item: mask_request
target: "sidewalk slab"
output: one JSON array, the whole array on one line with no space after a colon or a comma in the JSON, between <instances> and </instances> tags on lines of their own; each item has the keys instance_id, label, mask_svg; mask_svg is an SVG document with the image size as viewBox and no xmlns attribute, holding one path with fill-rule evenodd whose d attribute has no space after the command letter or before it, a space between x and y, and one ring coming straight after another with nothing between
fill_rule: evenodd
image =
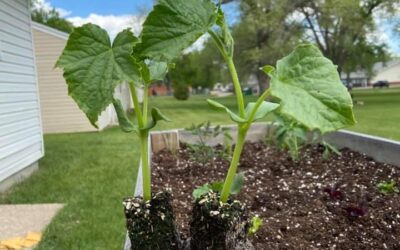
<instances>
[{"instance_id":1,"label":"sidewalk slab","mask_svg":"<svg viewBox=\"0 0 400 250\"><path fill-rule=\"evenodd\" d=\"M31 232L43 232L43 231L57 213L65 204L30 204L28 205L0 205L0 241L18 237L24 237Z\"/></svg>"}]
</instances>

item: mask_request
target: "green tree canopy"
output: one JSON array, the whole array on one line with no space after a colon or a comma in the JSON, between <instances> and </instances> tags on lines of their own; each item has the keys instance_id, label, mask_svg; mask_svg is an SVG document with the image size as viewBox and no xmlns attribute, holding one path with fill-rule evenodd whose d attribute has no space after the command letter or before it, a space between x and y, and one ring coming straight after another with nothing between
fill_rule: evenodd
<instances>
[{"instance_id":1,"label":"green tree canopy","mask_svg":"<svg viewBox=\"0 0 400 250\"><path fill-rule=\"evenodd\" d=\"M264 65L269 64L274 65L277 60L293 50L300 40L302 32L301 26L297 24L289 18L294 9L291 0L242 0L240 3L241 18L239 22L233 29L233 36L235 40L235 60L240 74L243 82L252 74L256 75L261 92L268 86L268 77L259 69Z\"/></svg>"},{"instance_id":2,"label":"green tree canopy","mask_svg":"<svg viewBox=\"0 0 400 250\"><path fill-rule=\"evenodd\" d=\"M176 60L175 68L170 73L170 77L173 83L175 81L189 85L195 88L199 87L211 89L218 82L226 83L230 82L229 76L227 73L227 69L225 64L217 49L214 45L211 40L207 40L201 50L195 50L180 57L180 59Z\"/></svg>"},{"instance_id":3,"label":"green tree canopy","mask_svg":"<svg viewBox=\"0 0 400 250\"><path fill-rule=\"evenodd\" d=\"M295 0L296 10L295 15L306 30L307 39L316 43L325 56L331 59L338 67L339 72L353 70L356 68L361 68L370 71L374 62L381 60L386 55L385 46L368 41L368 36L376 30L374 17L379 13L379 17L383 18L397 12L396 4L400 4L400 0Z\"/></svg>"},{"instance_id":4,"label":"green tree canopy","mask_svg":"<svg viewBox=\"0 0 400 250\"><path fill-rule=\"evenodd\" d=\"M74 27L72 23L65 19L61 17L59 12L54 8L49 11L41 7L36 7L38 6L34 3L38 0L31 0L30 2L32 7L31 10L31 19L34 21L45 25L56 29L67 33L71 33L73 31Z\"/></svg>"}]
</instances>

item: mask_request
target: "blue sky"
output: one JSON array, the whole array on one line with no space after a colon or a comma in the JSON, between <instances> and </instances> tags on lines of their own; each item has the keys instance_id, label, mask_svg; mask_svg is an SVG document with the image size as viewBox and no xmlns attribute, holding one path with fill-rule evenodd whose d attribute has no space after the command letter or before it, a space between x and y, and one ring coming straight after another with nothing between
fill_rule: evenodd
<instances>
[{"instance_id":1,"label":"blue sky","mask_svg":"<svg viewBox=\"0 0 400 250\"><path fill-rule=\"evenodd\" d=\"M150 9L152 5L152 0L88 0L51 0L50 3L55 7L64 9L70 11L72 16L79 16L83 17L87 16L92 13L95 13L101 15L125 15L129 14L136 15L141 14L142 10Z\"/></svg>"},{"instance_id":2,"label":"blue sky","mask_svg":"<svg viewBox=\"0 0 400 250\"><path fill-rule=\"evenodd\" d=\"M121 30L128 27L132 27L134 31L139 32L143 21L143 14L152 9L153 0L38 0L43 7L50 8L54 7L59 10L63 16L78 26L88 22L92 22L101 26L109 32L111 36L114 36ZM391 50L400 56L400 35L395 35L392 31L392 27L385 22L381 22L374 37L378 41L384 41L388 43ZM235 4L228 4L225 8L228 17L231 21L237 19L239 15Z\"/></svg>"}]
</instances>

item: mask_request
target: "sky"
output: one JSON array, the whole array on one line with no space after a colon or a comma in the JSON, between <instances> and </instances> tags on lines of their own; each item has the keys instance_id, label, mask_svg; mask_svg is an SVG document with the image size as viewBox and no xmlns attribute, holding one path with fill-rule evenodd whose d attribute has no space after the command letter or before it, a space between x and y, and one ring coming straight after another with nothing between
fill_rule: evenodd
<instances>
[{"instance_id":1,"label":"sky","mask_svg":"<svg viewBox=\"0 0 400 250\"><path fill-rule=\"evenodd\" d=\"M151 10L153 4L153 0L38 0L40 6L49 9L56 8L62 16L70 21L77 27L89 22L96 24L107 30L111 37L115 37L117 33L125 28L130 27L136 34L140 34L141 26L144 20L144 15ZM378 21L378 31L370 37L376 41L385 42L389 45L389 50L400 57L400 35L396 35L392 32L393 28L387 21ZM228 4L225 8L228 18L232 22L238 19L239 15L236 4ZM204 37L194 46L201 49L201 45L205 38Z\"/></svg>"}]
</instances>

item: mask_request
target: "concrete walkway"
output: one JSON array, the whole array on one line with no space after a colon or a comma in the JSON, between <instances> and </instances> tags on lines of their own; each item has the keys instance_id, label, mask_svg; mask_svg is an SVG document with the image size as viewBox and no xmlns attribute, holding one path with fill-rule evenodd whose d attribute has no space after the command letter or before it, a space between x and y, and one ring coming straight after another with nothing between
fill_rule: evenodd
<instances>
[{"instance_id":1,"label":"concrete walkway","mask_svg":"<svg viewBox=\"0 0 400 250\"><path fill-rule=\"evenodd\" d=\"M64 205L62 204L35 204L33 205L0 205L0 242L2 242L18 238L25 238L34 235L41 235L41 233L50 222L57 213Z\"/></svg>"}]
</instances>

